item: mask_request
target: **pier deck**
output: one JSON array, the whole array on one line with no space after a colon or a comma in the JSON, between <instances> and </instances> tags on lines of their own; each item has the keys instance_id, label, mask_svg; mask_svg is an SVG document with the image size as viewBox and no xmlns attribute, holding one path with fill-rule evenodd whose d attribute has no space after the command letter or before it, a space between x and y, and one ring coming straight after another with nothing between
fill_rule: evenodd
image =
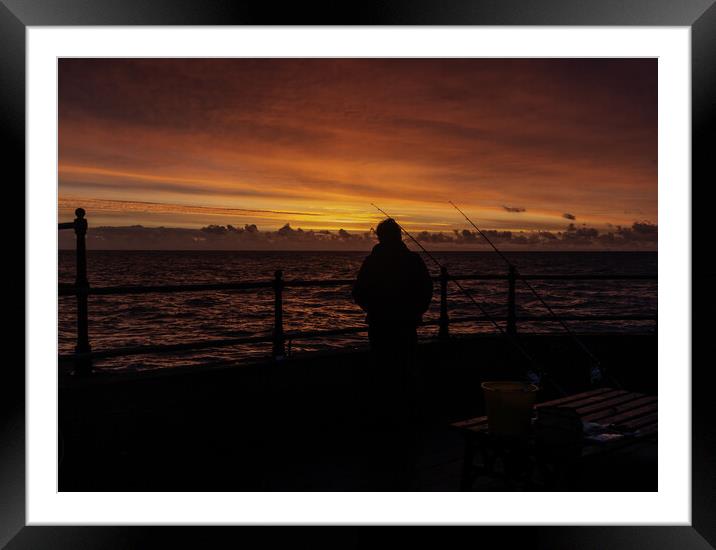
<instances>
[{"instance_id":1,"label":"pier deck","mask_svg":"<svg viewBox=\"0 0 716 550\"><path fill-rule=\"evenodd\" d=\"M271 361L238 367L169 369L159 372L112 374L99 372L89 377L61 376L59 399L61 446L59 489L63 491L356 491L363 485L354 429L360 397L354 389L369 356L364 352L340 354L316 354L277 363ZM423 398L428 417L422 433L415 483L416 491L459 491L464 448L462 438L448 427L451 422L484 414L479 382L520 376L520 362L511 360L504 338L484 335L422 344L419 354L429 390ZM626 388L650 394L656 394L656 335L592 335L587 341ZM522 340L536 355L550 358L550 370L576 392L588 386L588 368L576 360L565 335L525 335ZM624 458L620 463L601 465L583 481L583 486L596 486L593 490L656 490L656 462L647 456L642 459L655 467L631 466ZM506 490L503 484L483 479L473 490ZM556 397L545 391L539 401Z\"/></svg>"}]
</instances>

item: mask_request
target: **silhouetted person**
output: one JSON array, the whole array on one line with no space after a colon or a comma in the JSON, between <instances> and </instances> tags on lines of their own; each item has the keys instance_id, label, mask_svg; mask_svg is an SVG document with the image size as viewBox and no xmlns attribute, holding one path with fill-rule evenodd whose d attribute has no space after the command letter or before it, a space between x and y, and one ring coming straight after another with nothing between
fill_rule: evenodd
<instances>
[{"instance_id":1,"label":"silhouetted person","mask_svg":"<svg viewBox=\"0 0 716 550\"><path fill-rule=\"evenodd\" d=\"M412 469L411 460L415 452L415 431L417 423L420 380L415 359L417 340L417 328L432 299L432 279L420 255L409 250L402 240L400 226L390 217L377 226L376 231L379 241L363 262L353 289L353 299L366 312L373 360L364 373L361 395L368 456L370 467L384 471L383 489L394 490L406 489Z\"/></svg>"}]
</instances>

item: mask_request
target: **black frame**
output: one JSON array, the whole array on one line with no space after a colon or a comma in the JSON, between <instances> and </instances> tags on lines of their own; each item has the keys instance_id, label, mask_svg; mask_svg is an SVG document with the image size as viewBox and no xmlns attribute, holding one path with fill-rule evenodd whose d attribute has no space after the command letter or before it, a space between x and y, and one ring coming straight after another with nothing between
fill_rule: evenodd
<instances>
[{"instance_id":1,"label":"black frame","mask_svg":"<svg viewBox=\"0 0 716 550\"><path fill-rule=\"evenodd\" d=\"M0 0L0 129L7 138L4 158L24 180L25 26L106 25L316 25L522 25L691 26L692 37L692 181L702 180L698 201L693 201L693 220L709 207L702 188L716 181L712 150L716 141L716 4L711 0L544 0L539 3L523 0L428 1L424 0L364 0L349 7L341 3L283 3L210 0L92 0ZM521 544L536 548L716 548L716 443L710 361L692 369L692 526L470 527L474 541L511 546ZM174 535L185 545L212 547L216 537L252 536L264 546L272 543L276 532L260 528L61 527L25 527L24 371L19 361L8 361L4 366L1 433L0 502L0 543L10 548L147 547L167 542ZM339 547L386 541L388 530L371 527L345 529L300 527L280 530L294 544L299 533ZM693 291L697 293L716 281L715 270L692 255ZM463 530L423 529L412 530L424 544L445 546L452 534ZM694 230L692 249L710 244ZM696 300L696 308L706 311L710 300ZM695 332L705 332L705 325L694 323ZM400 534L402 545L406 545L405 533Z\"/></svg>"}]
</instances>

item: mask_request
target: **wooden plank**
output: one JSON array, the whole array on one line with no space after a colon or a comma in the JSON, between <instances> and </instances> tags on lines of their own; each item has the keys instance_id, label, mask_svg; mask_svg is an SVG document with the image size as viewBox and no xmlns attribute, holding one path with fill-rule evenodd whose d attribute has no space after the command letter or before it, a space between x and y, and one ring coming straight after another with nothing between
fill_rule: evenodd
<instances>
[{"instance_id":1,"label":"wooden plank","mask_svg":"<svg viewBox=\"0 0 716 550\"><path fill-rule=\"evenodd\" d=\"M565 403L558 406L562 406L575 409L618 397L630 393L624 390L611 390L598 395Z\"/></svg>"},{"instance_id":2,"label":"wooden plank","mask_svg":"<svg viewBox=\"0 0 716 550\"><path fill-rule=\"evenodd\" d=\"M468 427L467 430L472 433L480 433L487 432L488 428L488 426L487 421L483 423L475 424Z\"/></svg>"},{"instance_id":3,"label":"wooden plank","mask_svg":"<svg viewBox=\"0 0 716 550\"><path fill-rule=\"evenodd\" d=\"M618 425L623 422L628 421L653 413L657 412L657 403L651 403L618 414L616 415L608 416L600 420L599 423L605 425Z\"/></svg>"},{"instance_id":4,"label":"wooden plank","mask_svg":"<svg viewBox=\"0 0 716 550\"><path fill-rule=\"evenodd\" d=\"M627 403L643 397L643 394L629 393L625 393L625 394L601 401L576 408L576 412L581 416L591 413L606 409L610 409L618 405Z\"/></svg>"},{"instance_id":5,"label":"wooden plank","mask_svg":"<svg viewBox=\"0 0 716 550\"><path fill-rule=\"evenodd\" d=\"M657 396L646 396L635 400L627 402L627 403L614 407L613 412L609 410L603 410L583 416L582 419L586 421L596 422L601 420L616 413L621 413L649 404L657 402Z\"/></svg>"},{"instance_id":6,"label":"wooden plank","mask_svg":"<svg viewBox=\"0 0 716 550\"><path fill-rule=\"evenodd\" d=\"M600 388L580 393L549 401L537 404L536 407L537 409L544 406L555 406L560 405L582 399L595 396L609 392L614 390L610 388Z\"/></svg>"},{"instance_id":7,"label":"wooden plank","mask_svg":"<svg viewBox=\"0 0 716 550\"><path fill-rule=\"evenodd\" d=\"M482 417L477 417L457 422L451 424L452 427L459 428L468 428L473 425L478 424L485 423L487 420L487 416L480 416Z\"/></svg>"}]
</instances>

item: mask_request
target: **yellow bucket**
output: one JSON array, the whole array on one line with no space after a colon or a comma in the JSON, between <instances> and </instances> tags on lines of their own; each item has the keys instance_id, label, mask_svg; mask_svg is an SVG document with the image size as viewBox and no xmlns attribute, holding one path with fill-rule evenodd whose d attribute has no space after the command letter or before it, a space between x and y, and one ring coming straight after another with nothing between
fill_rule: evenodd
<instances>
[{"instance_id":1,"label":"yellow bucket","mask_svg":"<svg viewBox=\"0 0 716 550\"><path fill-rule=\"evenodd\" d=\"M512 437L523 437L529 434L531 426L531 419L538 389L536 385L522 382L508 381L489 381L481 384L484 393L488 420L488 428L491 434Z\"/></svg>"}]
</instances>

